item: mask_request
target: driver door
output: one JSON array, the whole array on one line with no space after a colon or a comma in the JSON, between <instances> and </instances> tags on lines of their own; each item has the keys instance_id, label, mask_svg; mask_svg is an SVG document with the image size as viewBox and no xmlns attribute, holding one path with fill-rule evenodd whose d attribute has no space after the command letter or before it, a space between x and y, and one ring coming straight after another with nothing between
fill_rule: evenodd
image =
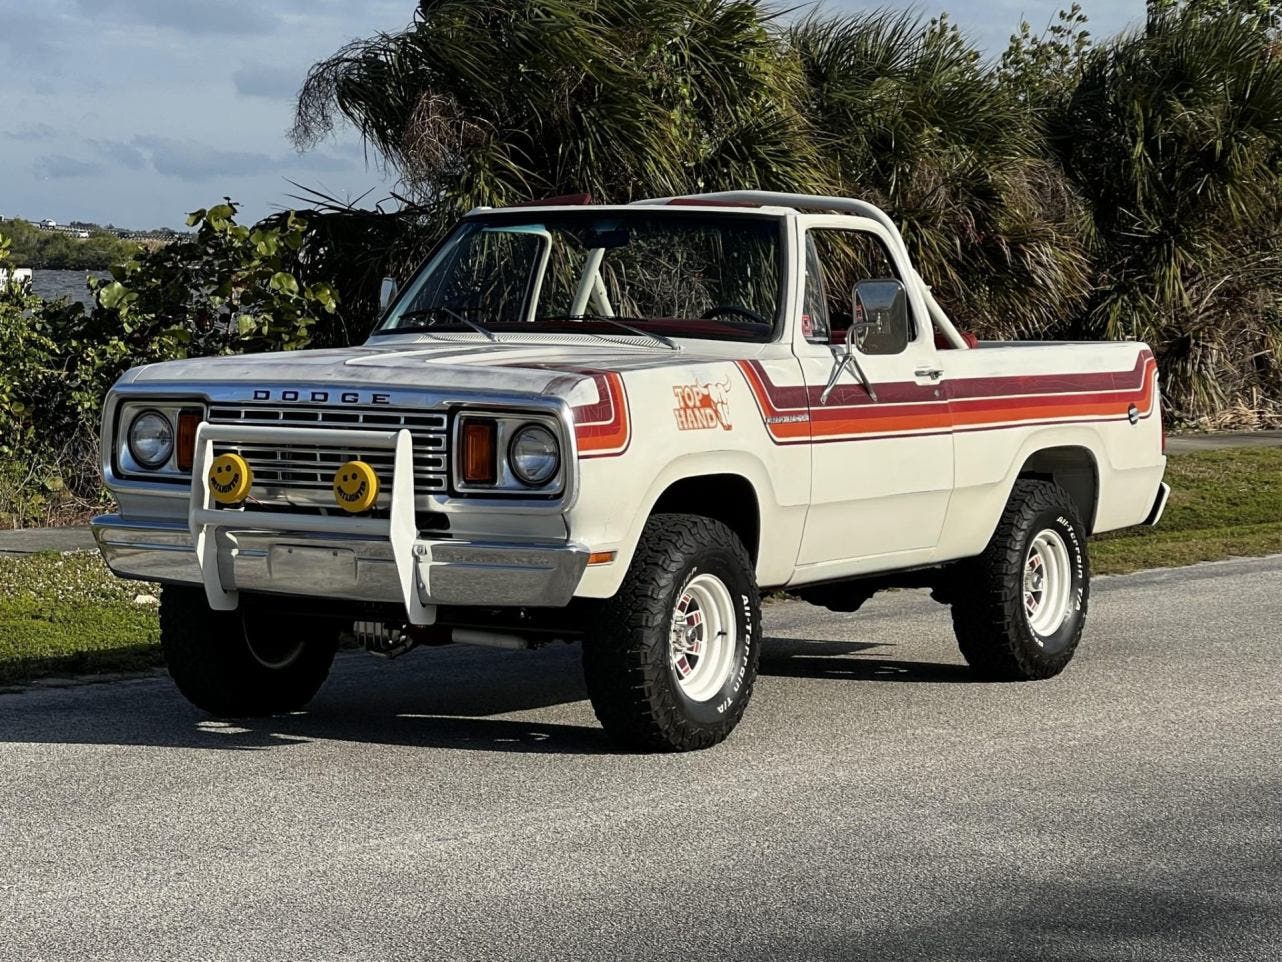
<instances>
[{"instance_id":1,"label":"driver door","mask_svg":"<svg viewBox=\"0 0 1282 962\"><path fill-rule=\"evenodd\" d=\"M894 556L904 565L926 560L937 546L954 482L953 437L943 370L925 307L917 294L903 290L894 322L874 307L855 303L853 291L860 282L881 282L864 290L875 297L894 290L905 274L880 226L865 220L855 229L851 217L810 218L801 237L807 258L802 314L795 343L807 388L811 423L812 495L798 563L855 571L879 566L866 561ZM850 361L838 372L851 323L866 321L857 331Z\"/></svg>"}]
</instances>

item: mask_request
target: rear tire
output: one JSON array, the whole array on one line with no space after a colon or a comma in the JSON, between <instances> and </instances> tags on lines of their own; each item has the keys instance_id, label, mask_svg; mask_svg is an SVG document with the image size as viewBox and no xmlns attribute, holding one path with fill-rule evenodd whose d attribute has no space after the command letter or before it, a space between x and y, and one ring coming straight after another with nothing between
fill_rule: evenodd
<instances>
[{"instance_id":1,"label":"rear tire","mask_svg":"<svg viewBox=\"0 0 1282 962\"><path fill-rule=\"evenodd\" d=\"M338 645L339 631L332 622L276 613L268 609L243 607L235 612L218 612L210 610L203 590L179 586L164 587L160 607L161 645L169 672L180 692L195 706L217 717L253 717L300 710L311 700L327 678Z\"/></svg>"},{"instance_id":2,"label":"rear tire","mask_svg":"<svg viewBox=\"0 0 1282 962\"><path fill-rule=\"evenodd\" d=\"M1072 499L1060 486L1047 481L1018 480L989 545L979 557L959 564L953 589L952 614L956 636L963 656L979 675L993 680L1014 681L1045 679L1059 674L1072 658L1084 629L1089 595L1090 573L1086 534Z\"/></svg>"},{"instance_id":3,"label":"rear tire","mask_svg":"<svg viewBox=\"0 0 1282 962\"><path fill-rule=\"evenodd\" d=\"M666 513L649 519L619 593L599 607L583 646L584 669L588 692L598 718L610 737L629 747L655 751L684 751L709 747L725 739L736 726L748 705L756 676L761 642L760 601L751 561L740 539L724 524L700 516Z\"/></svg>"}]
</instances>

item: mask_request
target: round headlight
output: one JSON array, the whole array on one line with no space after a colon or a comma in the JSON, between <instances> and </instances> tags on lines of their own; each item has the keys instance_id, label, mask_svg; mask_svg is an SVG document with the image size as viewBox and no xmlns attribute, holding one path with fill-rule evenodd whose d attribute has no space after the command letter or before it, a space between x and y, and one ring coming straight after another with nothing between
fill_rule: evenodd
<instances>
[{"instance_id":1,"label":"round headlight","mask_svg":"<svg viewBox=\"0 0 1282 962\"><path fill-rule=\"evenodd\" d=\"M526 425L516 432L509 445L509 463L514 474L523 483L530 486L542 486L554 478L560 466L560 454L558 442L551 431L540 425Z\"/></svg>"},{"instance_id":2,"label":"round headlight","mask_svg":"<svg viewBox=\"0 0 1282 962\"><path fill-rule=\"evenodd\" d=\"M135 418L129 428L128 441L130 453L139 466L151 470L159 469L168 462L174 451L174 432L170 421L158 411L145 411Z\"/></svg>"}]
</instances>

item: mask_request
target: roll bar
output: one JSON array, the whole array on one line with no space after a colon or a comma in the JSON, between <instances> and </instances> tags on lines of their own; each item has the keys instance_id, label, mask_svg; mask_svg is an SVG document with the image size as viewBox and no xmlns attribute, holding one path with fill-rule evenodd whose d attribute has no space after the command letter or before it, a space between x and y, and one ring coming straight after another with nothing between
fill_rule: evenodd
<instances>
[{"instance_id":1,"label":"roll bar","mask_svg":"<svg viewBox=\"0 0 1282 962\"><path fill-rule=\"evenodd\" d=\"M930 287L916 270L897 225L884 211L872 204L858 199L830 196L786 193L752 190L716 192L676 197L645 199L633 203L639 205L665 204L674 201L701 201L772 206L847 213L871 219L887 230L899 256L910 273L905 281L916 286L925 303L932 322L955 349L970 349L969 345L933 295Z\"/></svg>"}]
</instances>

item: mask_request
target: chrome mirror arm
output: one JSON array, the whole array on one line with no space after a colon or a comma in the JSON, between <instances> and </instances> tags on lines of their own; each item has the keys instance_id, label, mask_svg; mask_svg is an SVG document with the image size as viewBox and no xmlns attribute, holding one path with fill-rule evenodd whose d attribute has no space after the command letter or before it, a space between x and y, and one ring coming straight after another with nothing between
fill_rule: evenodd
<instances>
[{"instance_id":1,"label":"chrome mirror arm","mask_svg":"<svg viewBox=\"0 0 1282 962\"><path fill-rule=\"evenodd\" d=\"M847 329L845 341L845 354L840 356L834 347L832 350L835 366L819 399L819 404L826 404L846 366L852 365L866 391L873 402L878 402L879 400L872 383L859 363L854 350L854 336L857 328L871 328L877 325L867 322L855 322Z\"/></svg>"},{"instance_id":2,"label":"chrome mirror arm","mask_svg":"<svg viewBox=\"0 0 1282 962\"><path fill-rule=\"evenodd\" d=\"M826 404L837 383L839 378L851 359L851 355L848 353L839 357L837 350L833 349L834 368L819 399L820 404Z\"/></svg>"}]
</instances>

